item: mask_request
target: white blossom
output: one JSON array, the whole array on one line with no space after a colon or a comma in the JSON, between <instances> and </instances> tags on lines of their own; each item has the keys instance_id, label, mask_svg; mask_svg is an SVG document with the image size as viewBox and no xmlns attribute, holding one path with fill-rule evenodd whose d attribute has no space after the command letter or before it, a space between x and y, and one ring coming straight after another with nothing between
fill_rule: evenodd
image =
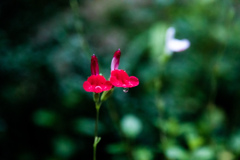
<instances>
[{"instance_id":1,"label":"white blossom","mask_svg":"<svg viewBox=\"0 0 240 160\"><path fill-rule=\"evenodd\" d=\"M176 39L174 38L175 34L175 28L171 27L167 29L166 36L166 43L165 50L166 54L172 55L171 54L174 52L180 52L185 50L189 48L190 46L190 41L186 39L181 39L183 40Z\"/></svg>"}]
</instances>

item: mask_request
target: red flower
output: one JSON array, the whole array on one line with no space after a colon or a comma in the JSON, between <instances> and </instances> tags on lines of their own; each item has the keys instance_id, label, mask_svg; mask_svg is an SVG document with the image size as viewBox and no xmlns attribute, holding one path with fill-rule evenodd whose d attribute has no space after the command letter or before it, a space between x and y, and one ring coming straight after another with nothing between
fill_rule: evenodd
<instances>
[{"instance_id":1,"label":"red flower","mask_svg":"<svg viewBox=\"0 0 240 160\"><path fill-rule=\"evenodd\" d=\"M83 84L83 89L84 87L85 91L90 92L100 93L104 91L110 90L112 88L112 84L108 81L101 75L94 75L90 76Z\"/></svg>"},{"instance_id":2,"label":"red flower","mask_svg":"<svg viewBox=\"0 0 240 160\"><path fill-rule=\"evenodd\" d=\"M91 58L91 73L92 75L83 83L83 87L87 92L91 92L100 93L104 91L110 90L112 87L112 85L109 80L108 82L102 75L99 75L99 68L98 61L97 57L93 54L93 56Z\"/></svg>"},{"instance_id":3,"label":"red flower","mask_svg":"<svg viewBox=\"0 0 240 160\"><path fill-rule=\"evenodd\" d=\"M118 49L114 54L111 64L111 71L112 71L116 69L118 69L120 59L121 53L120 49Z\"/></svg>"},{"instance_id":4,"label":"red flower","mask_svg":"<svg viewBox=\"0 0 240 160\"><path fill-rule=\"evenodd\" d=\"M116 87L130 88L139 85L139 81L137 77L133 76L131 76L129 77L127 73L123 70L120 70L119 69L111 71L111 73L110 82Z\"/></svg>"}]
</instances>

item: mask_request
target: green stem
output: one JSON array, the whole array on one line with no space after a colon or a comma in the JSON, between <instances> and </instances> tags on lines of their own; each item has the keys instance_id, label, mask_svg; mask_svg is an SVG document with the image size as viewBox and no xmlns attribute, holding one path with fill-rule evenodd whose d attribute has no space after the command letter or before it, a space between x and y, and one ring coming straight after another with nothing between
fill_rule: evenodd
<instances>
[{"instance_id":1,"label":"green stem","mask_svg":"<svg viewBox=\"0 0 240 160\"><path fill-rule=\"evenodd\" d=\"M99 115L99 111L101 104L102 103L97 102L95 103L96 109L96 114L95 129L95 134L93 146L93 160L96 160L96 157L97 145L101 139L102 138L98 137L98 127Z\"/></svg>"},{"instance_id":2,"label":"green stem","mask_svg":"<svg viewBox=\"0 0 240 160\"><path fill-rule=\"evenodd\" d=\"M99 117L99 113L100 105L98 108L96 103L96 115L95 128L95 137L97 137L98 133L98 123Z\"/></svg>"},{"instance_id":3,"label":"green stem","mask_svg":"<svg viewBox=\"0 0 240 160\"><path fill-rule=\"evenodd\" d=\"M93 152L94 152L93 156L93 160L96 160L96 147L97 146L93 145ZM95 145L95 141L94 139L94 143Z\"/></svg>"}]
</instances>

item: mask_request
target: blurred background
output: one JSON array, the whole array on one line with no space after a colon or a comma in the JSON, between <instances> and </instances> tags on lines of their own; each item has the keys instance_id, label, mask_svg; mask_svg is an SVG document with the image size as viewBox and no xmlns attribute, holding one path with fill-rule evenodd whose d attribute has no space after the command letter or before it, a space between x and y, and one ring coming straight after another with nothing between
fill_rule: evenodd
<instances>
[{"instance_id":1,"label":"blurred background","mask_svg":"<svg viewBox=\"0 0 240 160\"><path fill-rule=\"evenodd\" d=\"M91 55L95 53L99 61L100 71L107 79L110 74L110 64L114 53L119 47L122 52L119 68L126 70L128 74L138 77L140 81L139 86L130 89L128 93L124 93L122 88L115 88L113 95L100 108L100 118L99 135L102 139L98 146L97 159L108 160L227 160L240 159L240 40L240 2L236 0L197 0L193 1L181 0L61 0L52 1L44 0L39 1L27 0L2 0L0 4L0 111L0 160L87 160L92 159L92 147L94 138L95 108L91 93L84 91L82 84L91 75L90 66ZM174 53L166 59L164 51L166 30L170 27L175 27L177 39L188 39L191 43L191 47L182 52Z\"/></svg>"}]
</instances>

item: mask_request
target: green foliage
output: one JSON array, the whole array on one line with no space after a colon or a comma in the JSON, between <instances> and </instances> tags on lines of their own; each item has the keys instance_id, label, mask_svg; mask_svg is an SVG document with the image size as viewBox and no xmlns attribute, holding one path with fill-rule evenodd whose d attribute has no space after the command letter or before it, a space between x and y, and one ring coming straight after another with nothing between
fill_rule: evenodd
<instances>
[{"instance_id":1,"label":"green foliage","mask_svg":"<svg viewBox=\"0 0 240 160\"><path fill-rule=\"evenodd\" d=\"M89 1L85 0L55 1L10 1L0 2L1 17L0 36L0 134L0 159L30 160L34 159L53 160L92 159L92 149L94 130L95 107L92 94L84 91L82 87L83 82L91 75L90 64L91 55L96 54L99 60L100 72L108 79L110 75L110 65L113 54L119 47L122 52L119 68L125 70L131 75L138 77L140 81L139 86L130 89L128 93L124 93L122 89L116 87L110 92L105 92L102 100L108 99L103 102L100 110L99 135L102 139L98 145L97 155L98 159L129 160L157 160L161 159L172 160L231 160L240 158L240 71L240 60L239 47L240 32L239 1L233 0L198 0L194 1L174 0L136 0L132 1L124 0L119 1L107 0ZM166 36L166 30L171 26L176 28L176 39L188 39L191 43L190 49L170 55L165 54Z\"/></svg>"}]
</instances>

